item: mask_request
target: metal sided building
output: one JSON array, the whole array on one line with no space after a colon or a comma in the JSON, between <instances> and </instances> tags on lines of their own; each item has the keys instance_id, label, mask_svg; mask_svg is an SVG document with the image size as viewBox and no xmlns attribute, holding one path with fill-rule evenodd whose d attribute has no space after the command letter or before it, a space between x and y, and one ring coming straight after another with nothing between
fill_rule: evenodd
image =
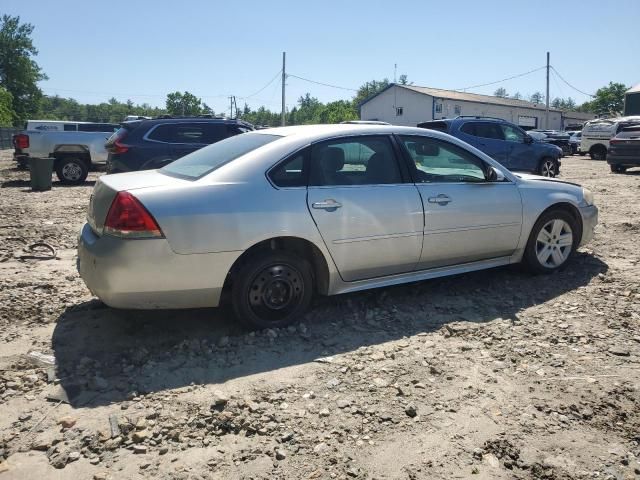
<instances>
[{"instance_id":1,"label":"metal sided building","mask_svg":"<svg viewBox=\"0 0 640 480\"><path fill-rule=\"evenodd\" d=\"M563 130L566 124L562 111L554 108L549 109L549 126L545 122L546 113L544 104L536 104L523 100L409 85L390 84L388 87L360 104L360 120L374 120L385 121L395 125L414 126L425 121L456 117L461 115L494 117L503 119L518 125L527 130L537 128ZM595 118L594 114L589 118Z\"/></svg>"}]
</instances>

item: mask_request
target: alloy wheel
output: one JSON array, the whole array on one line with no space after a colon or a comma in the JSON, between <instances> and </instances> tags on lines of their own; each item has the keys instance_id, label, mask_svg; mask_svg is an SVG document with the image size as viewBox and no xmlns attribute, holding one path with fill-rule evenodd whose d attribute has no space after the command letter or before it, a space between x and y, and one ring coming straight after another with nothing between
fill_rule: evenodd
<instances>
[{"instance_id":1,"label":"alloy wheel","mask_svg":"<svg viewBox=\"0 0 640 480\"><path fill-rule=\"evenodd\" d=\"M536 241L536 255L539 262L542 266L550 268L556 268L565 263L571 254L573 243L573 233L570 225L565 221L561 219L553 219L546 223L539 232Z\"/></svg>"},{"instance_id":2,"label":"alloy wheel","mask_svg":"<svg viewBox=\"0 0 640 480\"><path fill-rule=\"evenodd\" d=\"M555 177L555 163L551 160L545 160L543 164L541 170L542 176L549 177Z\"/></svg>"}]
</instances>

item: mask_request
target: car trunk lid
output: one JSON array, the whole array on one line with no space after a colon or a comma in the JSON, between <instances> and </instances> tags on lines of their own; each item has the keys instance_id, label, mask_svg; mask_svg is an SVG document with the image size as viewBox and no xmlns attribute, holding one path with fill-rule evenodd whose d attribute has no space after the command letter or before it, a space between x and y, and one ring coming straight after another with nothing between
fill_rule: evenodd
<instances>
[{"instance_id":1,"label":"car trunk lid","mask_svg":"<svg viewBox=\"0 0 640 480\"><path fill-rule=\"evenodd\" d=\"M171 185L188 184L191 182L162 174L155 170L148 170L121 174L105 175L101 176L97 181L90 199L87 214L87 220L93 231L98 235L102 235L105 220L115 197L119 191L125 191L132 192L135 197L135 192L144 189Z\"/></svg>"}]
</instances>

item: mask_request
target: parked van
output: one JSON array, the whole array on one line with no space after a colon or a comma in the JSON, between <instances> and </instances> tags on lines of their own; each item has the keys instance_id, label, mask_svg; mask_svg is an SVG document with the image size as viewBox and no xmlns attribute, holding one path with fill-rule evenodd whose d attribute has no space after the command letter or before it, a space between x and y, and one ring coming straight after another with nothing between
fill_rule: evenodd
<instances>
[{"instance_id":1,"label":"parked van","mask_svg":"<svg viewBox=\"0 0 640 480\"><path fill-rule=\"evenodd\" d=\"M586 122L583 128L580 146L580 152L589 154L592 159L597 160L605 160L610 143L610 139L620 132L624 128L633 125L640 124L640 116L628 116L626 117L619 117L603 119L596 119Z\"/></svg>"}]
</instances>

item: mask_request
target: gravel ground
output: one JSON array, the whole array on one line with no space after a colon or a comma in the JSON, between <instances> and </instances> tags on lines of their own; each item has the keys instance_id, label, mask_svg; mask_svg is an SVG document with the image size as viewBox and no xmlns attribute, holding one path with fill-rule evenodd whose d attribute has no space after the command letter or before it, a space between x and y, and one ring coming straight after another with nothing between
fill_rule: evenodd
<instances>
[{"instance_id":1,"label":"gravel ground","mask_svg":"<svg viewBox=\"0 0 640 480\"><path fill-rule=\"evenodd\" d=\"M96 174L82 187L64 187L56 183L50 192L30 192L27 172L14 170L9 151L2 151L0 163L0 478L153 479L414 479L489 478L520 479L635 478L640 477L640 372L640 287L639 282L640 174L613 175L606 164L574 156L563 161L562 177L593 189L601 213L594 242L580 250L565 270L550 276L531 276L511 267L355 294L319 299L298 326L250 334L236 326L225 309L165 312L130 312L108 309L90 295L75 271L75 243ZM42 240L56 247L59 257L53 260L22 259L29 244Z\"/></svg>"}]
</instances>

